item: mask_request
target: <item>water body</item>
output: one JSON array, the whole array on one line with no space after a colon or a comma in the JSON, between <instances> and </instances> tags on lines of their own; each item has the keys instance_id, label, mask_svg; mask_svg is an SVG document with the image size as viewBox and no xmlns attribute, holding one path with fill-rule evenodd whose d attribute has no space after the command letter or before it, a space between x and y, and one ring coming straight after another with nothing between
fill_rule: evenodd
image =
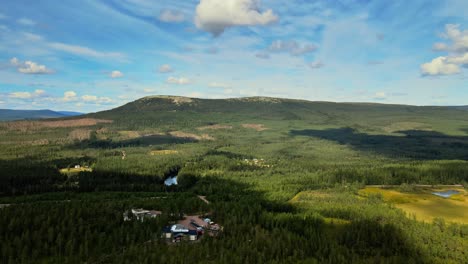
<instances>
[{"instance_id":1,"label":"water body","mask_svg":"<svg viewBox=\"0 0 468 264\"><path fill-rule=\"evenodd\" d=\"M453 195L458 194L461 192L454 190L446 190L448 191L439 192L435 192L431 193L433 194L440 197L446 198L450 198Z\"/></svg>"},{"instance_id":2,"label":"water body","mask_svg":"<svg viewBox=\"0 0 468 264\"><path fill-rule=\"evenodd\" d=\"M167 186L177 185L178 184L177 181L177 176L173 176L175 177L170 177L165 180L164 183Z\"/></svg>"}]
</instances>

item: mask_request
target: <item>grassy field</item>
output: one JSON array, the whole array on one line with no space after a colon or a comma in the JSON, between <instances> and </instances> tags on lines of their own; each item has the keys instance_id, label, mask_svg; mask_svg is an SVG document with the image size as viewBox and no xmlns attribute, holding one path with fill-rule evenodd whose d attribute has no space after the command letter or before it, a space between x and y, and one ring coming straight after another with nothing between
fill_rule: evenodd
<instances>
[{"instance_id":1,"label":"grassy field","mask_svg":"<svg viewBox=\"0 0 468 264\"><path fill-rule=\"evenodd\" d=\"M468 224L468 192L462 188L418 188L412 192L403 192L396 189L386 189L371 187L359 190L359 196L368 198L372 196L381 196L385 202L392 204L397 208L401 209L406 212L409 217L415 217L417 220L431 222L436 218L443 218L449 222ZM456 190L461 193L448 198L443 198L432 194L432 192L439 191L445 191L448 190Z\"/></svg>"}]
</instances>

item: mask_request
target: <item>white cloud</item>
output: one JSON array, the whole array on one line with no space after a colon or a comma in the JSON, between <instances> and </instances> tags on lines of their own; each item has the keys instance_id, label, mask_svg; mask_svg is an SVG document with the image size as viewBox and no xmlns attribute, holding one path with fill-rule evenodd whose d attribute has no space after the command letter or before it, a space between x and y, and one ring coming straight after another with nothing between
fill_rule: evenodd
<instances>
[{"instance_id":1,"label":"white cloud","mask_svg":"<svg viewBox=\"0 0 468 264\"><path fill-rule=\"evenodd\" d=\"M190 82L190 80L186 78L182 77L178 78L176 77L172 77L172 76L167 79L167 83L173 84L184 85L189 84Z\"/></svg>"},{"instance_id":2,"label":"white cloud","mask_svg":"<svg viewBox=\"0 0 468 264\"><path fill-rule=\"evenodd\" d=\"M281 40L277 40L272 43L268 49L271 52L287 52L294 56L298 56L306 54L314 51L318 48L313 44L307 43L308 44L300 45L297 41L293 40L285 41Z\"/></svg>"},{"instance_id":3,"label":"white cloud","mask_svg":"<svg viewBox=\"0 0 468 264\"><path fill-rule=\"evenodd\" d=\"M173 71L172 67L170 65L166 64L165 64L161 66L160 66L158 71L161 73L168 73Z\"/></svg>"},{"instance_id":4,"label":"white cloud","mask_svg":"<svg viewBox=\"0 0 468 264\"><path fill-rule=\"evenodd\" d=\"M227 84L223 83L216 82L212 82L207 85L211 88L220 88L227 89L231 88L231 86Z\"/></svg>"},{"instance_id":5,"label":"white cloud","mask_svg":"<svg viewBox=\"0 0 468 264\"><path fill-rule=\"evenodd\" d=\"M278 21L278 16L270 9L263 12L259 10L260 0L225 0L221 1L217 0L200 0L200 2L196 8L195 23L196 27L203 30L211 33L215 36L218 36L224 32L227 28L235 26L244 26L267 25Z\"/></svg>"},{"instance_id":6,"label":"white cloud","mask_svg":"<svg viewBox=\"0 0 468 264\"><path fill-rule=\"evenodd\" d=\"M36 24L33 20L26 18L20 18L22 19L18 19L17 22L17 23L22 25L25 26L34 26Z\"/></svg>"},{"instance_id":7,"label":"white cloud","mask_svg":"<svg viewBox=\"0 0 468 264\"><path fill-rule=\"evenodd\" d=\"M82 98L83 101L88 102L94 102L98 100L98 97L93 95L83 95Z\"/></svg>"},{"instance_id":8,"label":"white cloud","mask_svg":"<svg viewBox=\"0 0 468 264\"><path fill-rule=\"evenodd\" d=\"M450 75L461 73L461 67L465 67L468 66L468 30L461 31L458 24L447 24L445 27L445 33L441 36L451 41L451 44L441 43L435 43L432 50L439 51L445 51L449 53L449 56L441 56L434 59L431 62L425 63L420 66L423 76Z\"/></svg>"},{"instance_id":9,"label":"white cloud","mask_svg":"<svg viewBox=\"0 0 468 264\"><path fill-rule=\"evenodd\" d=\"M84 95L80 98L86 103L91 104L107 104L113 102L113 101L111 98L107 97L100 97L93 95Z\"/></svg>"},{"instance_id":10,"label":"white cloud","mask_svg":"<svg viewBox=\"0 0 468 264\"><path fill-rule=\"evenodd\" d=\"M460 25L456 24L447 24L445 30L446 28L445 37L447 38L452 42L451 49L452 50L456 52L468 52L468 30L461 31L459 28Z\"/></svg>"},{"instance_id":11,"label":"white cloud","mask_svg":"<svg viewBox=\"0 0 468 264\"><path fill-rule=\"evenodd\" d=\"M62 101L66 102L75 101L78 99L77 96L76 92L72 91L66 91L64 94L64 98L63 96Z\"/></svg>"},{"instance_id":12,"label":"white cloud","mask_svg":"<svg viewBox=\"0 0 468 264\"><path fill-rule=\"evenodd\" d=\"M9 94L9 97L12 98L23 99L27 99L32 98L32 94L29 92L13 92Z\"/></svg>"},{"instance_id":13,"label":"white cloud","mask_svg":"<svg viewBox=\"0 0 468 264\"><path fill-rule=\"evenodd\" d=\"M460 73L460 69L458 65L448 62L446 57L441 56L434 59L431 62L422 64L420 68L423 75L449 75L456 74Z\"/></svg>"},{"instance_id":14,"label":"white cloud","mask_svg":"<svg viewBox=\"0 0 468 264\"><path fill-rule=\"evenodd\" d=\"M41 65L34 62L30 61L21 62L20 60L15 57L11 59L10 60L10 65L17 68L17 71L24 74L49 74L53 73L53 71L49 69L44 65Z\"/></svg>"},{"instance_id":15,"label":"white cloud","mask_svg":"<svg viewBox=\"0 0 468 264\"><path fill-rule=\"evenodd\" d=\"M316 61L309 63L309 67L313 69L316 69L321 68L325 66L321 61Z\"/></svg>"},{"instance_id":16,"label":"white cloud","mask_svg":"<svg viewBox=\"0 0 468 264\"><path fill-rule=\"evenodd\" d=\"M379 100L385 100L387 96L386 93L381 91L382 92L379 92L375 93L374 99Z\"/></svg>"},{"instance_id":17,"label":"white cloud","mask_svg":"<svg viewBox=\"0 0 468 264\"><path fill-rule=\"evenodd\" d=\"M115 70L111 72L110 75L111 78L120 78L124 76L124 74L122 72Z\"/></svg>"},{"instance_id":18,"label":"white cloud","mask_svg":"<svg viewBox=\"0 0 468 264\"><path fill-rule=\"evenodd\" d=\"M1 13L0 14L0 20L6 19L9 18L5 15Z\"/></svg>"},{"instance_id":19,"label":"white cloud","mask_svg":"<svg viewBox=\"0 0 468 264\"><path fill-rule=\"evenodd\" d=\"M10 59L10 64L13 66L20 66L21 63L20 62L15 56L14 58Z\"/></svg>"},{"instance_id":20,"label":"white cloud","mask_svg":"<svg viewBox=\"0 0 468 264\"><path fill-rule=\"evenodd\" d=\"M90 104L107 104L113 102L113 101L111 98L107 97L100 97L93 95L83 95L81 98L83 102Z\"/></svg>"},{"instance_id":21,"label":"white cloud","mask_svg":"<svg viewBox=\"0 0 468 264\"><path fill-rule=\"evenodd\" d=\"M33 92L13 92L8 95L9 98L18 99L28 99L40 97L45 96L45 91L43 90L38 89Z\"/></svg>"},{"instance_id":22,"label":"white cloud","mask_svg":"<svg viewBox=\"0 0 468 264\"><path fill-rule=\"evenodd\" d=\"M168 10L163 10L160 14L158 18L161 21L168 23L179 23L184 21L185 19L185 18L184 14L178 11Z\"/></svg>"},{"instance_id":23,"label":"white cloud","mask_svg":"<svg viewBox=\"0 0 468 264\"><path fill-rule=\"evenodd\" d=\"M61 51L70 53L76 55L91 57L98 58L110 58L122 60L126 57L124 54L117 52L101 52L87 47L74 45L64 44L65 43L52 42L54 43L49 43L49 47L53 48L53 49Z\"/></svg>"},{"instance_id":24,"label":"white cloud","mask_svg":"<svg viewBox=\"0 0 468 264\"><path fill-rule=\"evenodd\" d=\"M447 62L462 65L468 65L468 52L466 52L466 53L455 56L449 57L447 58Z\"/></svg>"}]
</instances>

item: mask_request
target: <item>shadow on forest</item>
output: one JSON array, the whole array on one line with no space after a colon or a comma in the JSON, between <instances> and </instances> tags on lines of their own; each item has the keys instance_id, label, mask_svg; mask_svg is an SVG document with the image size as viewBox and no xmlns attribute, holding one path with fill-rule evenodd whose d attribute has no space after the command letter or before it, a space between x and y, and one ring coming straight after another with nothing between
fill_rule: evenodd
<instances>
[{"instance_id":1,"label":"shadow on forest","mask_svg":"<svg viewBox=\"0 0 468 264\"><path fill-rule=\"evenodd\" d=\"M157 145L176 144L180 144L197 142L197 140L192 138L177 137L169 135L153 135L149 136L145 136L132 139L124 140L120 141L106 140L101 140L97 139L93 140L86 140L73 144L70 148L87 148L85 147L94 148L101 148L108 149L128 147L133 147L150 146Z\"/></svg>"},{"instance_id":2,"label":"shadow on forest","mask_svg":"<svg viewBox=\"0 0 468 264\"><path fill-rule=\"evenodd\" d=\"M80 174L80 186L76 191L81 192L120 191L128 192L141 191L166 191L186 193L190 192L200 195L204 195L212 202L210 206L213 211L213 218L223 224L225 231L218 241L209 247L210 252L232 252L233 256L240 256L244 259L257 260L262 256L261 263L270 262L274 260L285 260L291 256L296 256L295 260L306 259L316 259L322 261L336 263L345 263L348 259L362 260L373 258L395 257L402 260L412 259L423 263L427 262L422 250L411 244L401 229L392 224L382 225L377 219L353 221L345 227L337 229L331 224L326 223L320 215L305 214L286 202L276 202L266 198L265 193L255 190L253 185L219 177L198 177L195 183L186 188L181 189L173 188L168 191L162 183L162 178L158 176L141 176L110 171L101 172L85 172ZM199 258L193 263L205 261L206 254L187 255L181 254L182 258ZM164 247L157 247L158 255L171 253ZM173 206L180 209L187 208L183 199ZM215 260L221 260L222 256L215 253L210 253ZM177 172L170 170L164 173L172 174ZM240 246L233 247L233 243L240 243ZM342 213L338 209L337 216ZM247 247L241 243L248 243ZM21 166L15 169L21 170ZM52 190L41 190L45 192Z\"/></svg>"},{"instance_id":3,"label":"shadow on forest","mask_svg":"<svg viewBox=\"0 0 468 264\"><path fill-rule=\"evenodd\" d=\"M338 142L340 144L350 145L358 150L369 151L395 158L408 158L425 160L454 159L468 160L468 137L464 136L449 136L438 132L417 130L397 131L403 136L377 135L371 135L359 132L351 128L337 128L322 130L293 130L289 133L294 136L303 136L314 137Z\"/></svg>"}]
</instances>

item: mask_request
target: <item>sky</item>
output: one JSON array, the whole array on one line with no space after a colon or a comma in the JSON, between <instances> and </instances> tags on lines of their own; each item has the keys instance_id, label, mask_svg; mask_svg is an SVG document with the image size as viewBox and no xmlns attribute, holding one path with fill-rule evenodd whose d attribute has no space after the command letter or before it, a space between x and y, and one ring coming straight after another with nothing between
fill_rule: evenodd
<instances>
[{"instance_id":1,"label":"sky","mask_svg":"<svg viewBox=\"0 0 468 264\"><path fill-rule=\"evenodd\" d=\"M44 109L92 112L113 108L145 96L156 95L175 95L204 98L222 98L262 96L303 99L317 101L390 103L420 105L468 105L468 1L464 0L314 0L116 0L40 0L5 0L0 3L0 108L19 109Z\"/></svg>"}]
</instances>

